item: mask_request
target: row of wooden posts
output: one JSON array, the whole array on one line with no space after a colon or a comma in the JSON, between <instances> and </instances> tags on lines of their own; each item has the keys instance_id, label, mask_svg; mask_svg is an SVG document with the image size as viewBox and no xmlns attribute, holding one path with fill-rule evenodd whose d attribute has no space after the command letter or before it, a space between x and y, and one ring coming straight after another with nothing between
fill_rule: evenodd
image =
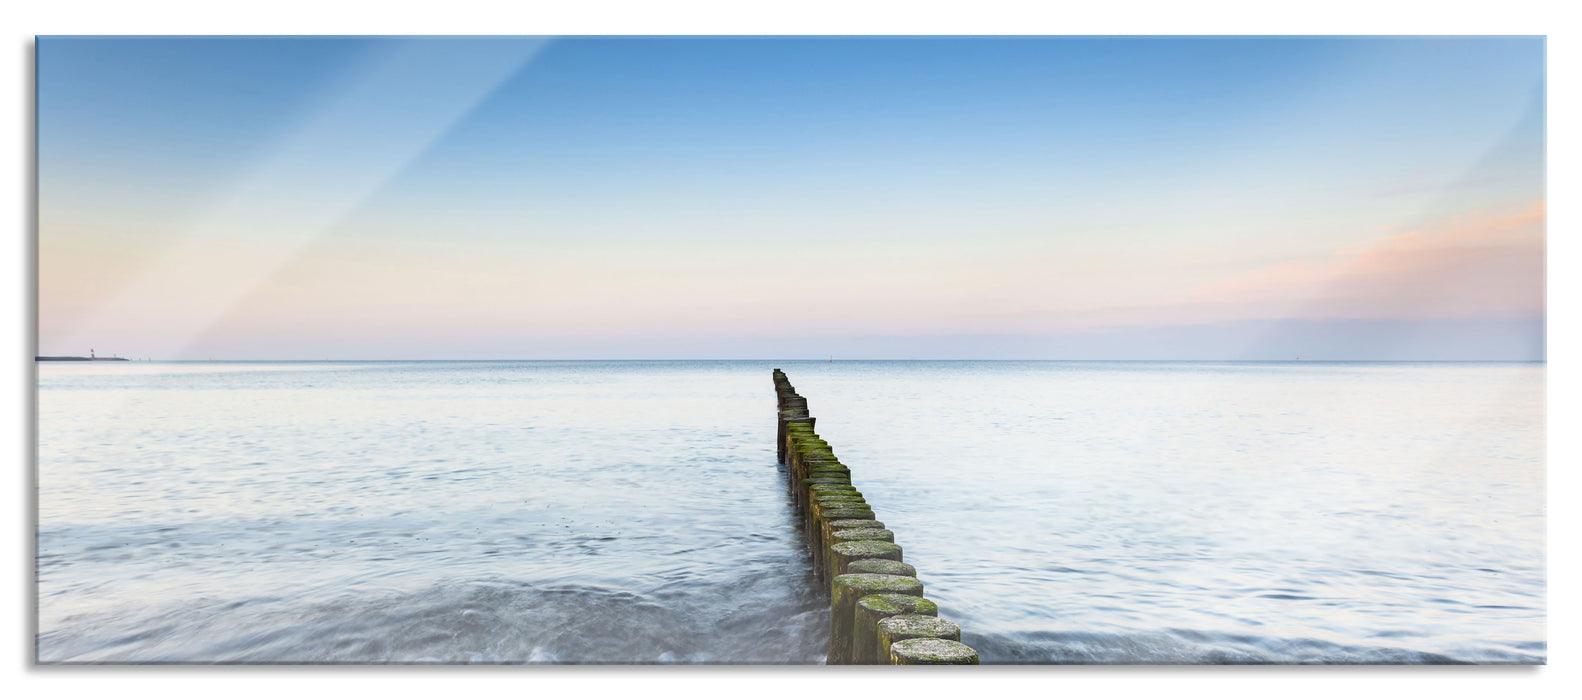
<instances>
[{"instance_id":1,"label":"row of wooden posts","mask_svg":"<svg viewBox=\"0 0 1582 700\"><path fill-rule=\"evenodd\" d=\"M914 567L903 562L902 549L852 483L851 470L837 459L829 445L814 432L815 418L809 414L806 399L799 395L781 370L775 368L773 376L778 402L778 459L787 467L788 479L807 536L817 578L830 582L831 606L828 664L978 664L977 652L961 643L959 626L938 616L938 605L922 596L924 587Z\"/></svg>"}]
</instances>

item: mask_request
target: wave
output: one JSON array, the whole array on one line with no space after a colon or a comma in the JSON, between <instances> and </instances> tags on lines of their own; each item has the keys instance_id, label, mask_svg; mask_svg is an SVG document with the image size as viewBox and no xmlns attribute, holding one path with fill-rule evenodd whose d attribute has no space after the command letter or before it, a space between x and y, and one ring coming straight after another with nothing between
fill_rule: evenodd
<instances>
[{"instance_id":1,"label":"wave","mask_svg":"<svg viewBox=\"0 0 1582 700\"><path fill-rule=\"evenodd\" d=\"M772 596L710 595L706 590L684 596L653 596L593 586L537 585L514 582L470 582L440 585L418 593L344 597L306 606L282 600L200 601L150 613L145 610L75 616L63 620L61 627L38 635L38 661L44 663L251 664L653 664L676 663L749 664L805 664L822 662L827 644L827 604L812 596L787 599L777 586Z\"/></svg>"},{"instance_id":2,"label":"wave","mask_svg":"<svg viewBox=\"0 0 1582 700\"><path fill-rule=\"evenodd\" d=\"M963 642L978 650L984 664L1214 665L1218 664L1413 665L1504 664L1545 664L1547 658L1540 653L1547 647L1543 642L1525 643L1513 648L1485 647L1451 655L1394 647L1349 645L1308 638L1292 638L1185 630L1168 630L1156 632L1105 633L1036 631L1011 634L963 634Z\"/></svg>"}]
</instances>

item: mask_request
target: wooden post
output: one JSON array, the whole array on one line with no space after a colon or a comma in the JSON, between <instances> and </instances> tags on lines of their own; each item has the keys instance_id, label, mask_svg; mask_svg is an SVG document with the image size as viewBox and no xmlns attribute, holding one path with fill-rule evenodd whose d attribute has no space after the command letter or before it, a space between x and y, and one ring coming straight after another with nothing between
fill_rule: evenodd
<instances>
[{"instance_id":1,"label":"wooden post","mask_svg":"<svg viewBox=\"0 0 1582 700\"><path fill-rule=\"evenodd\" d=\"M900 561L885 559L862 559L853 561L847 564L845 573L874 573L917 577L917 572L915 567Z\"/></svg>"},{"instance_id":2,"label":"wooden post","mask_svg":"<svg viewBox=\"0 0 1582 700\"><path fill-rule=\"evenodd\" d=\"M832 582L831 607L830 646L827 663L840 665L853 664L853 648L855 610L857 601L865 596L881 593L895 593L917 596L923 595L923 584L915 578L880 574L847 574L834 577Z\"/></svg>"},{"instance_id":3,"label":"wooden post","mask_svg":"<svg viewBox=\"0 0 1582 700\"><path fill-rule=\"evenodd\" d=\"M876 520L849 519L847 520L825 521L821 523L811 523L808 527L819 526L821 531L820 543L830 541L830 533L852 529L858 529L883 528L883 523ZM827 578L827 561L828 555L826 546L816 546L811 547L814 563L815 574L821 579ZM865 573L882 573L908 575L914 575L915 571L908 573L903 573L896 571L873 571Z\"/></svg>"},{"instance_id":4,"label":"wooden post","mask_svg":"<svg viewBox=\"0 0 1582 700\"><path fill-rule=\"evenodd\" d=\"M897 614L878 620L875 633L877 643L872 650L877 663L887 663L890 659L890 647L896 642L908 639L929 638L960 642L960 628L955 623L937 618L937 610L934 615L922 614Z\"/></svg>"},{"instance_id":5,"label":"wooden post","mask_svg":"<svg viewBox=\"0 0 1582 700\"><path fill-rule=\"evenodd\" d=\"M881 653L879 626L882 621L892 616L908 614L933 618L938 612L937 605L923 597L893 594L876 594L863 597L857 601L853 626L853 664L879 664L888 663L888 644L884 644Z\"/></svg>"},{"instance_id":6,"label":"wooden post","mask_svg":"<svg viewBox=\"0 0 1582 700\"><path fill-rule=\"evenodd\" d=\"M929 638L916 638L898 641L890 645L890 663L896 665L979 665L979 660L977 652L958 641Z\"/></svg>"},{"instance_id":7,"label":"wooden post","mask_svg":"<svg viewBox=\"0 0 1582 700\"><path fill-rule=\"evenodd\" d=\"M853 541L833 545L828 548L828 555L825 560L825 576L835 578L847 573L852 562L867 559L884 559L902 562L903 552L901 547L893 543L873 540Z\"/></svg>"}]
</instances>

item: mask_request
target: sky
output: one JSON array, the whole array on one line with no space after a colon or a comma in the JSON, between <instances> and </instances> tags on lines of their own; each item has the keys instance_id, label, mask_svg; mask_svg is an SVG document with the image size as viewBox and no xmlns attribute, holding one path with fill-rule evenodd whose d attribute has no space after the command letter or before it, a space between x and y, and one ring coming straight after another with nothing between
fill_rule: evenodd
<instances>
[{"instance_id":1,"label":"sky","mask_svg":"<svg viewBox=\"0 0 1582 700\"><path fill-rule=\"evenodd\" d=\"M37 42L38 354L178 359L497 359L664 358L1351 360L1540 360L1545 358L1545 45L1542 37L1374 38L104 38L40 37Z\"/></svg>"}]
</instances>

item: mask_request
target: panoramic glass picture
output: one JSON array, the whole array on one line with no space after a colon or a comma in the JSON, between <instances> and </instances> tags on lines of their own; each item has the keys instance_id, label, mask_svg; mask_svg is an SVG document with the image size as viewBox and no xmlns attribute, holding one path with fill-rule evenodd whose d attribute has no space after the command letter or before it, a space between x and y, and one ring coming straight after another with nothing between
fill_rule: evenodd
<instances>
[{"instance_id":1,"label":"panoramic glass picture","mask_svg":"<svg viewBox=\"0 0 1582 700\"><path fill-rule=\"evenodd\" d=\"M36 662L43 664L1518 664L1546 664L1546 46L1544 37L44 37L36 39Z\"/></svg>"}]
</instances>

